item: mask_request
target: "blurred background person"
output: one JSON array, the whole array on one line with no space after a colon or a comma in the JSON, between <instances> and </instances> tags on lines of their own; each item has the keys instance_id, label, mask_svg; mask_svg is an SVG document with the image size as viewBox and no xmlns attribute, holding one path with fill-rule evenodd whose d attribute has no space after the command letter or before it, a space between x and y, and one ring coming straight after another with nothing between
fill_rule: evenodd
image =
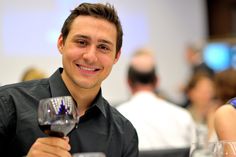
<instances>
[{"instance_id":1,"label":"blurred background person","mask_svg":"<svg viewBox=\"0 0 236 157\"><path fill-rule=\"evenodd\" d=\"M186 49L185 56L186 60L190 67L191 71L191 75L194 75L196 73L202 72L206 73L210 75L212 75L214 74L214 70L209 67L203 60L203 45L201 44L189 44Z\"/></svg>"},{"instance_id":2,"label":"blurred background person","mask_svg":"<svg viewBox=\"0 0 236 157\"><path fill-rule=\"evenodd\" d=\"M26 69L22 75L21 81L26 81L45 78L47 77L47 74L42 70L38 68L34 67L28 67L30 68Z\"/></svg>"},{"instance_id":3,"label":"blurred background person","mask_svg":"<svg viewBox=\"0 0 236 157\"><path fill-rule=\"evenodd\" d=\"M197 76L198 78L201 74L205 74L209 76L206 77L213 77L215 73L214 70L209 67L204 61L203 56L203 52L204 44L202 44L195 42L197 43L191 43L186 45L185 52L185 59L187 63L189 66L190 72L188 78L189 82L187 83L188 84L184 83L181 85L180 86L180 91L183 95L183 99L182 103L180 103L181 106L185 108L191 103L189 99L188 94L186 94L186 88L188 89L189 84L192 84L194 80L197 81L196 78ZM199 73L200 75L197 74ZM191 86L190 88L192 88Z\"/></svg>"},{"instance_id":4,"label":"blurred background person","mask_svg":"<svg viewBox=\"0 0 236 157\"><path fill-rule=\"evenodd\" d=\"M236 105L236 98L235 100L236 94L236 70L232 68L225 70L216 74L215 82L216 84L216 94L219 106L220 106L217 110L214 116L214 123L216 132L219 140L236 140L236 125L235 121L236 117L236 109L235 111ZM227 105L222 105L225 104Z\"/></svg>"},{"instance_id":5,"label":"blurred background person","mask_svg":"<svg viewBox=\"0 0 236 157\"><path fill-rule=\"evenodd\" d=\"M192 116L195 122L196 128L197 141L203 144L211 140L212 136L212 132L213 128L212 123L208 123L209 118L208 120L209 114L213 111L215 111L215 91L214 80L212 75L204 71L198 71L192 75L187 84L185 90L186 98L188 99L188 103L186 107L188 109Z\"/></svg>"},{"instance_id":6,"label":"blurred background person","mask_svg":"<svg viewBox=\"0 0 236 157\"><path fill-rule=\"evenodd\" d=\"M141 48L136 51L130 61L128 69L127 79L132 95L129 101L125 102L121 104L117 107L120 112L128 119L129 119L136 129L138 134L139 140L139 150L145 150L174 148L189 147L193 139L194 127L194 123L192 118L188 111L157 96L155 90L158 84L158 78L156 73L155 62L153 53L149 50L145 48Z\"/></svg>"},{"instance_id":7,"label":"blurred background person","mask_svg":"<svg viewBox=\"0 0 236 157\"><path fill-rule=\"evenodd\" d=\"M190 112L193 118L196 123L206 123L207 114L209 109L212 105L214 102L215 93L213 77L207 73L205 72L198 72L194 74L193 74L186 86L185 92L186 94L187 99L188 97L189 103L187 104L187 108Z\"/></svg>"}]
</instances>

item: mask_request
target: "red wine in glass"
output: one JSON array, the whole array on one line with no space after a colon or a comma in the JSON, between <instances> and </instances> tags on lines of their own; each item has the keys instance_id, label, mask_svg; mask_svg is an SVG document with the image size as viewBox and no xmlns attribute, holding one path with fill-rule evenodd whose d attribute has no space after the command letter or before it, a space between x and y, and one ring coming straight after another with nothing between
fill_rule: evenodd
<instances>
[{"instance_id":1,"label":"red wine in glass","mask_svg":"<svg viewBox=\"0 0 236 157\"><path fill-rule=\"evenodd\" d=\"M46 134L50 136L59 137L63 137L65 136L75 128L76 124L78 121L78 113L74 100L69 96L65 96L61 97L56 97L44 99L40 100L38 108L38 120L40 129Z\"/></svg>"}]
</instances>

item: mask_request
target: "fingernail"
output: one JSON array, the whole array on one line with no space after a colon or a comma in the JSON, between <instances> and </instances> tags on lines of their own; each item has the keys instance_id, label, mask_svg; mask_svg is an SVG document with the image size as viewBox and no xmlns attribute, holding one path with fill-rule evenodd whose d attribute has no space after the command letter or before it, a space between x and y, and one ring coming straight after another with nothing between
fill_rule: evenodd
<instances>
[{"instance_id":1,"label":"fingernail","mask_svg":"<svg viewBox=\"0 0 236 157\"><path fill-rule=\"evenodd\" d=\"M63 137L65 140L69 142L69 137L65 136L67 137Z\"/></svg>"}]
</instances>

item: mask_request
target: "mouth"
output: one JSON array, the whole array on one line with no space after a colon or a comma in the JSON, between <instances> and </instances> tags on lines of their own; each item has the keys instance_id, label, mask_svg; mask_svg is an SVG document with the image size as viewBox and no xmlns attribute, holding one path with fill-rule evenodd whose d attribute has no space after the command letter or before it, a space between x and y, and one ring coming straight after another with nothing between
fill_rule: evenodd
<instances>
[{"instance_id":1,"label":"mouth","mask_svg":"<svg viewBox=\"0 0 236 157\"><path fill-rule=\"evenodd\" d=\"M96 72L100 70L101 69L97 67L87 66L76 64L77 67L82 71L90 73Z\"/></svg>"}]
</instances>

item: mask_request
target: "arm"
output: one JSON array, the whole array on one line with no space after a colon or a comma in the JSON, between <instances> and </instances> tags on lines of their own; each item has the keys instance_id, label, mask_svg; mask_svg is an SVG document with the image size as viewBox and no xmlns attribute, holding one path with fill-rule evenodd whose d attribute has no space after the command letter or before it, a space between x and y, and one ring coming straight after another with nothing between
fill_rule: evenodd
<instances>
[{"instance_id":1,"label":"arm","mask_svg":"<svg viewBox=\"0 0 236 157\"><path fill-rule=\"evenodd\" d=\"M6 96L1 94L0 97L0 154L4 154L7 155L7 154L10 149L10 143L9 143L15 135L16 129L16 113L15 108L11 100L10 102L10 99L7 99Z\"/></svg>"},{"instance_id":2,"label":"arm","mask_svg":"<svg viewBox=\"0 0 236 157\"><path fill-rule=\"evenodd\" d=\"M122 157L138 157L138 138L137 133L135 129L132 124L128 121L128 123L126 125L125 136L125 140L124 149L125 149Z\"/></svg>"},{"instance_id":3,"label":"arm","mask_svg":"<svg viewBox=\"0 0 236 157\"><path fill-rule=\"evenodd\" d=\"M217 135L220 141L221 140L236 140L236 111L234 107L230 105L224 105L217 109L217 110L215 114L215 120L214 124Z\"/></svg>"},{"instance_id":4,"label":"arm","mask_svg":"<svg viewBox=\"0 0 236 157\"><path fill-rule=\"evenodd\" d=\"M10 96L0 94L0 154L7 156L8 156L10 152L8 151L17 151L11 148L12 146L10 142L12 142L12 138L15 138L16 128L16 122L17 118L16 115L16 111L14 102L10 97ZM57 157L61 155L64 157L71 157L71 156L68 151L70 150L69 140L68 138L62 139L64 138L47 137L45 138L38 138L35 143L31 147L27 157L39 156L50 157L57 156Z\"/></svg>"}]
</instances>

